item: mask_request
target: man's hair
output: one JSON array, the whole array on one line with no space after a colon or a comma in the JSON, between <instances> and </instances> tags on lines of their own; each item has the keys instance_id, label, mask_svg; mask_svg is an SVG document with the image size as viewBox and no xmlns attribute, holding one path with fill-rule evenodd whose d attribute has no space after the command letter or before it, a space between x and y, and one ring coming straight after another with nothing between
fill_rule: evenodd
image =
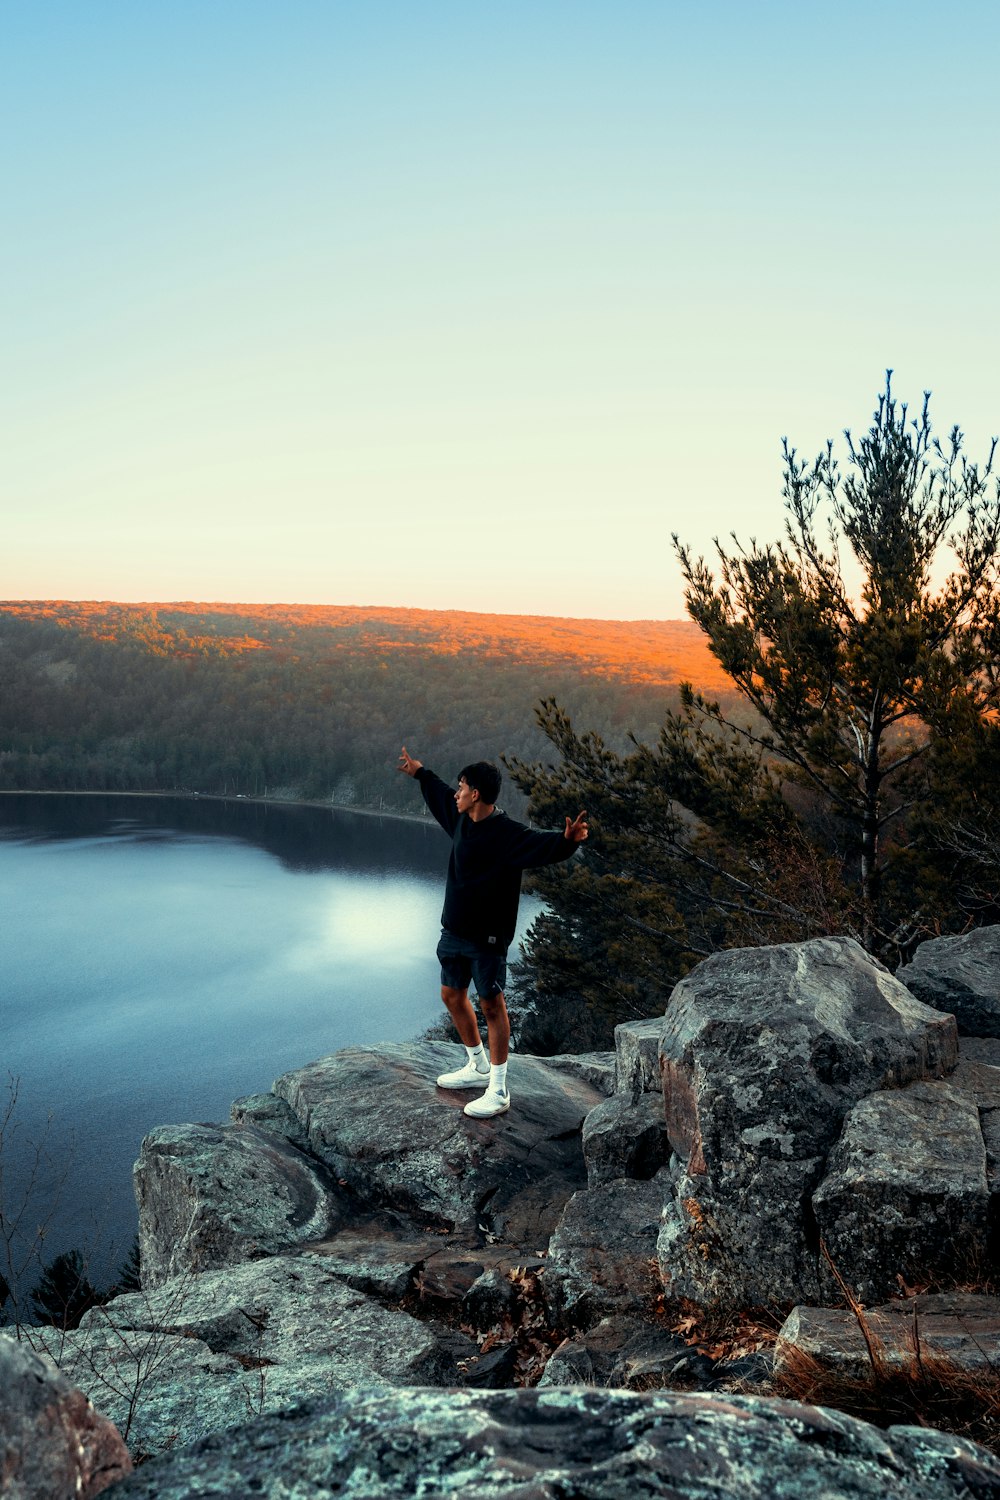
<instances>
[{"instance_id":1,"label":"man's hair","mask_svg":"<svg viewBox=\"0 0 1000 1500\"><path fill-rule=\"evenodd\" d=\"M459 774L459 781L464 780L469 787L478 791L483 801L488 805L495 804L499 793L502 777L496 765L483 761L466 766Z\"/></svg>"}]
</instances>

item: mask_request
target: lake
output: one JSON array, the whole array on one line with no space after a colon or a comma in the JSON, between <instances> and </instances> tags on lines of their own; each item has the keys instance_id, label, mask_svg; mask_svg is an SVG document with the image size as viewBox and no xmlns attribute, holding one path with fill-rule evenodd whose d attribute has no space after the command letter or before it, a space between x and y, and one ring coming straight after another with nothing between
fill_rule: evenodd
<instances>
[{"instance_id":1,"label":"lake","mask_svg":"<svg viewBox=\"0 0 1000 1500\"><path fill-rule=\"evenodd\" d=\"M144 1134L158 1124L226 1120L234 1097L267 1090L276 1076L341 1047L415 1038L442 1017L436 947L449 842L437 824L290 805L165 798L0 794L0 1085L8 1074L19 1080L19 1099L0 1157L5 1211L23 1191L33 1146L45 1141L37 1208L57 1200L44 1258L86 1244L97 1282L113 1279L136 1231L130 1172ZM520 935L540 904L523 898Z\"/></svg>"}]
</instances>

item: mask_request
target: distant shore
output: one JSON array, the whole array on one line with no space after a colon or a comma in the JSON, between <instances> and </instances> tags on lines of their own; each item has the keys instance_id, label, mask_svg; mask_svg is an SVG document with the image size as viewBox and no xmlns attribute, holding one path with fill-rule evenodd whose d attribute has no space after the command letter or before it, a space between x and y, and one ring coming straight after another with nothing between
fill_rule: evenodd
<instances>
[{"instance_id":1,"label":"distant shore","mask_svg":"<svg viewBox=\"0 0 1000 1500\"><path fill-rule=\"evenodd\" d=\"M320 800L294 799L202 793L178 790L174 791L158 791L91 789L19 789L0 789L0 796L48 796L152 798L205 802L241 803L272 808L309 808L331 812L342 812L365 817L385 818L430 826L433 821L428 815L338 804Z\"/></svg>"}]
</instances>

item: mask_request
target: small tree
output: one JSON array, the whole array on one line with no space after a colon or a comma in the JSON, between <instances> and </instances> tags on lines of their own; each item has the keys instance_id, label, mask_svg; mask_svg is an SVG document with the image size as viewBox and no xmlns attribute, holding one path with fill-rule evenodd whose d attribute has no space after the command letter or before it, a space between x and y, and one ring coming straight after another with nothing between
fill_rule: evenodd
<instances>
[{"instance_id":1,"label":"small tree","mask_svg":"<svg viewBox=\"0 0 1000 1500\"><path fill-rule=\"evenodd\" d=\"M106 1294L102 1296L89 1280L82 1254L78 1249L58 1254L45 1268L31 1295L32 1305L40 1321L62 1330L76 1329L84 1313L108 1299Z\"/></svg>"},{"instance_id":2,"label":"small tree","mask_svg":"<svg viewBox=\"0 0 1000 1500\"><path fill-rule=\"evenodd\" d=\"M1000 533L1000 486L991 485L996 439L982 469L963 457L961 432L954 426L944 447L932 434L927 394L917 420L892 395L890 370L869 431L857 444L846 432L849 471L842 475L831 444L809 465L784 441L785 540L774 545L718 550L720 579L674 537L684 574L688 611L707 635L709 647L758 716L757 724L737 724L697 694L691 698L697 710L763 751L780 774L805 788L821 811L832 814L849 875L858 883L858 934L869 949L889 957L911 943L924 917L912 892L885 892L889 834L904 827L907 812L928 792L932 746L945 764L948 748L997 708L996 635ZM845 580L840 550L846 541L861 573L856 595ZM932 567L944 548L952 551L954 568L939 588L932 583Z\"/></svg>"},{"instance_id":3,"label":"small tree","mask_svg":"<svg viewBox=\"0 0 1000 1500\"><path fill-rule=\"evenodd\" d=\"M525 943L525 959L513 964L515 1023L520 1046L539 1053L610 1046L617 1021L650 1015L664 1005L675 982L693 962L722 946L803 938L841 929L843 899L839 863L820 855L805 836L757 748L734 739L712 721L699 722L691 703L668 715L655 746L639 744L625 756L611 751L595 733L578 734L553 700L543 701L537 719L561 758L558 767L507 761L513 778L531 800L532 812L544 823L553 823L567 804L587 808L591 831L584 858L532 874L532 886L546 899L547 909L533 924Z\"/></svg>"}]
</instances>

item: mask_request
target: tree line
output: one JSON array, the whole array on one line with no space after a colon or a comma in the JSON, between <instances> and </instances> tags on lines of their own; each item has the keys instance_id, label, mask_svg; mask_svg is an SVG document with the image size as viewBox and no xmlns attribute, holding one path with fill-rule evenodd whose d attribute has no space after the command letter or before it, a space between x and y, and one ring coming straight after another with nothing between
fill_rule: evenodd
<instances>
[{"instance_id":1,"label":"tree line","mask_svg":"<svg viewBox=\"0 0 1000 1500\"><path fill-rule=\"evenodd\" d=\"M0 789L167 791L328 801L342 805L413 812L412 794L395 771L399 746L405 739L447 778L472 759L497 759L501 751L523 758L544 753L545 741L533 718L538 698L554 693L617 745L626 745L628 733L653 734L666 704L677 701L677 688L629 677L629 667L598 672L553 649L511 654L498 645L467 651L429 635L424 615L413 623L357 622L336 629L307 615L297 623L232 607L192 608L50 605L0 607ZM504 794L508 811L523 812L525 799L509 781Z\"/></svg>"}]
</instances>

